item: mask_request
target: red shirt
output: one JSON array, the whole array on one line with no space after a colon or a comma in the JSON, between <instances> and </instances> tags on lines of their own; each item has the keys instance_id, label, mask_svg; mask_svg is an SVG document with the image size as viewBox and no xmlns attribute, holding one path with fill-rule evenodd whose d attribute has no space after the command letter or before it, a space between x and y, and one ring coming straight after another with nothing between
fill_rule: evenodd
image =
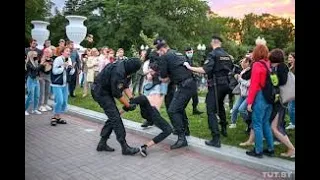
<instances>
[{"instance_id":1,"label":"red shirt","mask_svg":"<svg viewBox=\"0 0 320 180\"><path fill-rule=\"evenodd\" d=\"M258 91L262 89L265 85L267 72L265 67L262 63L258 62L257 63L253 63L252 71L251 75L250 84L247 101L248 104L253 104L254 101L257 93L258 93ZM265 61L268 67L270 68L270 61L267 59L262 60Z\"/></svg>"}]
</instances>

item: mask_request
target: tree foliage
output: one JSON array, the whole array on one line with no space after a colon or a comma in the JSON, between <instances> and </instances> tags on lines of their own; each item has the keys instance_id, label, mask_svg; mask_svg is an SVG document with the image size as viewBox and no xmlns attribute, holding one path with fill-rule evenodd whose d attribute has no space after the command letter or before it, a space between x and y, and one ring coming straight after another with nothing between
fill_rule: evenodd
<instances>
[{"instance_id":1,"label":"tree foliage","mask_svg":"<svg viewBox=\"0 0 320 180\"><path fill-rule=\"evenodd\" d=\"M171 48L177 49L181 51L187 46L192 46L195 50L199 43L206 45L209 52L210 37L214 34L222 36L224 40L223 47L237 60L243 57L245 53L255 45L255 39L259 36L265 38L270 49L277 48L294 48L294 27L290 20L268 14L257 15L253 14L247 14L242 20L226 17L221 17L213 12L211 12L207 2L196 0L146 0L142 1L138 0L67 0L64 8L62 12L56 12L54 16L50 18L50 23L49 30L52 32L50 37L54 45L61 38L66 38L65 29L67 22L64 15L82 15L88 18L85 22L89 33L93 34L97 47L108 46L114 48L122 47L127 51L133 52L132 47L138 50L142 43L152 47L153 41L156 37L162 37L166 39ZM31 26L27 21L34 19L46 17L50 3L48 5L48 0L26 0L26 25ZM37 11L30 8L30 1L37 2L42 2L41 6L39 4L35 7L41 7ZM30 29L26 28L26 37L30 35Z\"/></svg>"},{"instance_id":2,"label":"tree foliage","mask_svg":"<svg viewBox=\"0 0 320 180\"><path fill-rule=\"evenodd\" d=\"M31 37L31 32L32 26L31 21L34 20L45 20L45 18L51 15L50 11L53 4L50 0L25 0L25 41L27 45L29 44L28 41Z\"/></svg>"}]
</instances>

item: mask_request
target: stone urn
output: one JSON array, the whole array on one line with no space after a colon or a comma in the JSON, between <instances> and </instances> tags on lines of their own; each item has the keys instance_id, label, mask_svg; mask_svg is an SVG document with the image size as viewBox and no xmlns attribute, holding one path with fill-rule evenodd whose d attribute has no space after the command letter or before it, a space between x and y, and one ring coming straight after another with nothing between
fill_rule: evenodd
<instances>
[{"instance_id":1,"label":"stone urn","mask_svg":"<svg viewBox=\"0 0 320 180\"><path fill-rule=\"evenodd\" d=\"M31 35L33 39L37 40L37 44L38 44L37 48L39 49L43 49L45 40L47 40L48 39L50 35L50 31L47 28L47 27L50 23L43 21L42 21L35 20L30 22L34 25L34 27L31 31Z\"/></svg>"},{"instance_id":2,"label":"stone urn","mask_svg":"<svg viewBox=\"0 0 320 180\"><path fill-rule=\"evenodd\" d=\"M69 25L66 26L66 34L69 40L73 41L74 43L74 48L78 49L82 49L82 46L81 48L80 44L85 38L87 33L87 27L84 26L84 22L87 18L83 16L69 15L71 16L66 16L66 20L67 18L69 22Z\"/></svg>"}]
</instances>

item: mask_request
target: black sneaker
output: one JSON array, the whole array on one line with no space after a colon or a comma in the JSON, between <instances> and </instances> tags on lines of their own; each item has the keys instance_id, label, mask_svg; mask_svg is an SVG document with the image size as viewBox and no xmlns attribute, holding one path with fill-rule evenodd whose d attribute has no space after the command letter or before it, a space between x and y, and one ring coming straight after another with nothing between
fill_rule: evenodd
<instances>
[{"instance_id":1,"label":"black sneaker","mask_svg":"<svg viewBox=\"0 0 320 180\"><path fill-rule=\"evenodd\" d=\"M274 157L275 155L274 150L271 150L271 151L267 149L264 149L263 152L263 154L269 156L270 157Z\"/></svg>"},{"instance_id":2,"label":"black sneaker","mask_svg":"<svg viewBox=\"0 0 320 180\"><path fill-rule=\"evenodd\" d=\"M252 156L258 158L262 158L263 157L263 153L262 152L260 153L256 153L255 149L254 149L250 151L246 151L246 154L250 156Z\"/></svg>"},{"instance_id":3,"label":"black sneaker","mask_svg":"<svg viewBox=\"0 0 320 180\"><path fill-rule=\"evenodd\" d=\"M148 156L147 155L147 147L148 146L144 145L139 148L140 150L140 154L144 157Z\"/></svg>"}]
</instances>

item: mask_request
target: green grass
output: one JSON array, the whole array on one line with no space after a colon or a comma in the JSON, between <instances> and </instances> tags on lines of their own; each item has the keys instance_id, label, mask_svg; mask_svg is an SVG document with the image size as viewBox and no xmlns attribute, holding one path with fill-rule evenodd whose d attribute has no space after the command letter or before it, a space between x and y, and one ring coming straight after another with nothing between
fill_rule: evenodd
<instances>
[{"instance_id":1,"label":"green grass","mask_svg":"<svg viewBox=\"0 0 320 180\"><path fill-rule=\"evenodd\" d=\"M192 106L190 102L186 109L187 115L189 119L189 126L191 133L191 135L197 137L205 139L210 139L211 135L208 128L207 117L206 113L199 115L192 115ZM238 117L237 124L237 128L232 129L228 129L228 137L221 136L221 140L223 144L225 144L240 147L239 143L247 140L248 136L244 132L246 125L240 117ZM86 97L82 99L82 91L79 87L76 90L77 98L69 98L69 104L73 105L103 113L103 111L100 107L92 98L90 94ZM142 123L144 119L140 115L140 110L138 107L136 111L126 112L123 116L123 118ZM281 145L275 146L275 150L276 156L280 157L280 153L286 152L286 148L283 144L279 144ZM295 131L291 131L287 132L291 141L295 146ZM169 119L164 105L161 109L161 114L168 122ZM204 103L199 103L198 109L205 112L206 108ZM229 108L226 108L227 120L230 124L230 117ZM122 105L118 102L117 103L118 108L121 109ZM289 122L288 116L286 116L286 121ZM249 147L246 149L250 149L253 147ZM266 144L263 146L266 147Z\"/></svg>"},{"instance_id":2,"label":"green grass","mask_svg":"<svg viewBox=\"0 0 320 180\"><path fill-rule=\"evenodd\" d=\"M198 96L202 97L206 97L206 95L208 91L206 90L199 90L198 92Z\"/></svg>"}]
</instances>

